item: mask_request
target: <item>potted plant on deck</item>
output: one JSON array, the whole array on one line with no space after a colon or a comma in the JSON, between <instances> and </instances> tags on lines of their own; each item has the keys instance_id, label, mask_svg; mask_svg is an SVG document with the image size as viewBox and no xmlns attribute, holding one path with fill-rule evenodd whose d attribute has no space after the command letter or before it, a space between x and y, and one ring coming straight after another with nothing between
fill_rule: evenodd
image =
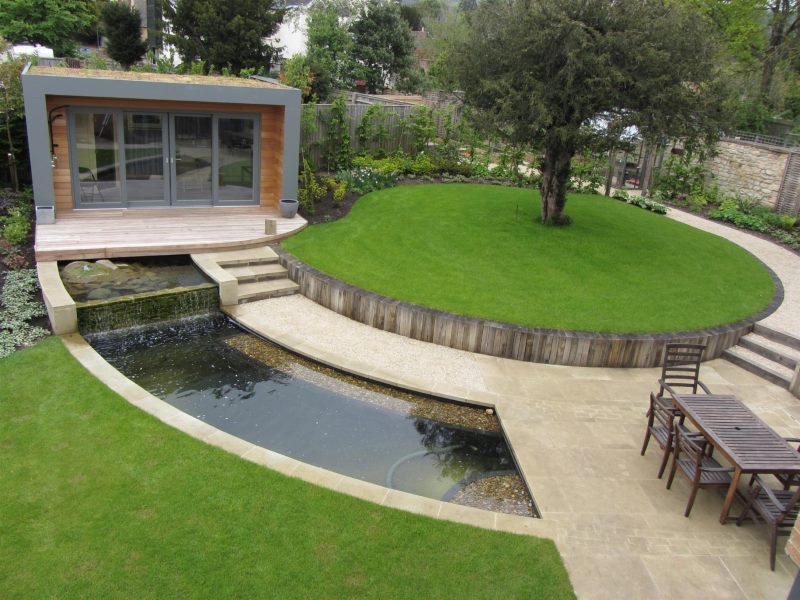
<instances>
[{"instance_id":1,"label":"potted plant on deck","mask_svg":"<svg viewBox=\"0 0 800 600\"><path fill-rule=\"evenodd\" d=\"M282 218L293 218L296 214L298 210L299 206L298 200L294 199L281 199L279 203L279 207Z\"/></svg>"}]
</instances>

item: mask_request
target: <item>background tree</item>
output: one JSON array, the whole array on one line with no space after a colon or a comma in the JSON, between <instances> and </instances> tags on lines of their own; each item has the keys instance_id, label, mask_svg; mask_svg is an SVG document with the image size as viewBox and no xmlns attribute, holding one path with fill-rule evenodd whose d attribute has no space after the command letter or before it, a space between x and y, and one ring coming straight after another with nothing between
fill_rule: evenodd
<instances>
[{"instance_id":1,"label":"background tree","mask_svg":"<svg viewBox=\"0 0 800 600\"><path fill-rule=\"evenodd\" d=\"M23 58L0 61L0 187L5 183L13 184L15 178L10 171L15 170L16 178L21 183L29 183L31 179L30 174L29 160L21 80L21 72L27 61Z\"/></svg>"},{"instance_id":2,"label":"background tree","mask_svg":"<svg viewBox=\"0 0 800 600\"><path fill-rule=\"evenodd\" d=\"M1 0L0 5L0 35L13 44L29 43L42 45L53 49L56 56L70 56L74 54L76 47L74 39L77 34L89 27L97 20L87 0Z\"/></svg>"},{"instance_id":3,"label":"background tree","mask_svg":"<svg viewBox=\"0 0 800 600\"><path fill-rule=\"evenodd\" d=\"M320 102L327 102L336 90L352 86L352 60L350 54L352 46L352 39L346 28L342 26L342 18L334 7L330 6L315 7L310 10L307 25L307 55L310 68L314 75L311 85L313 93Z\"/></svg>"},{"instance_id":4,"label":"background tree","mask_svg":"<svg viewBox=\"0 0 800 600\"><path fill-rule=\"evenodd\" d=\"M313 92L313 83L314 77L306 55L304 54L296 54L286 61L280 74L279 79L285 84L300 90L302 94L302 102L306 103L315 101L315 96Z\"/></svg>"},{"instance_id":5,"label":"background tree","mask_svg":"<svg viewBox=\"0 0 800 600\"><path fill-rule=\"evenodd\" d=\"M356 64L356 73L364 80L370 93L380 93L388 86L391 78L401 76L413 65L414 42L410 28L401 16L399 6L394 3L380 4L375 0L371 0L360 12L350 28L353 38L352 56Z\"/></svg>"},{"instance_id":6,"label":"background tree","mask_svg":"<svg viewBox=\"0 0 800 600\"><path fill-rule=\"evenodd\" d=\"M138 9L129 7L122 3L112 2L105 5L101 16L104 34L107 40L106 51L110 58L120 63L127 71L131 65L141 60L147 49L147 45L141 35L141 16Z\"/></svg>"},{"instance_id":7,"label":"background tree","mask_svg":"<svg viewBox=\"0 0 800 600\"><path fill-rule=\"evenodd\" d=\"M277 8L275 0L241 0L226 2L215 0L178 0L173 10L168 8L165 12L171 19L172 33L167 37L176 47L184 63L191 63L197 60L202 62L207 73L213 65L218 68L226 67L236 75L244 68L268 67L277 50L264 40L276 32L285 14L285 9Z\"/></svg>"},{"instance_id":8,"label":"background tree","mask_svg":"<svg viewBox=\"0 0 800 600\"><path fill-rule=\"evenodd\" d=\"M568 223L563 212L572 157L587 143L585 130L603 121L622 119L636 125L647 140L666 135L692 140L714 137L719 127L720 113L714 67L715 50L703 19L686 5L662 0L511 0L507 2L482 2L473 14L469 34L451 54L451 63L469 103L480 111L482 120L513 144L537 143L544 149L541 164L541 222L559 224Z\"/></svg>"}]
</instances>

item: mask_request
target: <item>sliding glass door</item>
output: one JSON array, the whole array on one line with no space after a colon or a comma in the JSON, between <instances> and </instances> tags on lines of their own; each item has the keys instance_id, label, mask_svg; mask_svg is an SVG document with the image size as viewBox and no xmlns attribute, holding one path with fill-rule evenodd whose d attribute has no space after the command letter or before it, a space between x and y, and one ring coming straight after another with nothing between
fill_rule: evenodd
<instances>
[{"instance_id":1,"label":"sliding glass door","mask_svg":"<svg viewBox=\"0 0 800 600\"><path fill-rule=\"evenodd\" d=\"M125 207L248 205L258 204L259 157L259 121L257 116L234 114L201 114L89 109L71 109L69 121L73 179L73 193L76 208Z\"/></svg>"},{"instance_id":2,"label":"sliding glass door","mask_svg":"<svg viewBox=\"0 0 800 600\"><path fill-rule=\"evenodd\" d=\"M124 112L122 116L123 128L125 183L125 196L129 207L144 206L162 206L168 204L169 195L167 121L164 115L159 113L144 113Z\"/></svg>"}]
</instances>

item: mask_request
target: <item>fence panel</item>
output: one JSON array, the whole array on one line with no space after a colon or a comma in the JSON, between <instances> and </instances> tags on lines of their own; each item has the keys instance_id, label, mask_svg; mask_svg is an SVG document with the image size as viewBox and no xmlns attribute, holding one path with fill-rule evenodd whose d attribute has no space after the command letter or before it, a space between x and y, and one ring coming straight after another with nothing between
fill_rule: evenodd
<instances>
[{"instance_id":1,"label":"fence panel","mask_svg":"<svg viewBox=\"0 0 800 600\"><path fill-rule=\"evenodd\" d=\"M366 152L374 153L381 150L388 155L399 150L410 153L414 152L414 135L407 125L412 114L419 109L419 105L383 105L386 134L383 140L370 142L365 145L358 139L358 128L370 106L366 104L347 104L346 116L351 145L355 153ZM309 127L310 131L303 130L301 144L308 152L307 157L317 168L326 168L325 156L331 108L330 104L314 104L313 126ZM444 134L445 120L442 116L435 117L439 136ZM452 118L454 123L458 123L459 111L454 110Z\"/></svg>"}]
</instances>

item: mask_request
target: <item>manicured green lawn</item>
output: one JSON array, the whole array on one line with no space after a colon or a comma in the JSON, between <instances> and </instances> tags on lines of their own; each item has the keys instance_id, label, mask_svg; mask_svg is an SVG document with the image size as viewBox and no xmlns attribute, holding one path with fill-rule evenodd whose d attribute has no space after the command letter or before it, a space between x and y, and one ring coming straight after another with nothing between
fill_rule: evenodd
<instances>
[{"instance_id":1,"label":"manicured green lawn","mask_svg":"<svg viewBox=\"0 0 800 600\"><path fill-rule=\"evenodd\" d=\"M52 338L0 361L0 538L0 598L108 598L257 598L574 598L560 556L551 542L463 526L387 509L279 475L186 436L134 408L89 375L69 354L58 339Z\"/></svg>"},{"instance_id":2,"label":"manicured green lawn","mask_svg":"<svg viewBox=\"0 0 800 600\"><path fill-rule=\"evenodd\" d=\"M361 197L347 217L334 223L315 225L283 242L289 251L316 268L349 283L390 297L461 314L530 326L590 331L629 333L678 331L730 323L755 313L769 304L775 291L771 278L762 265L743 249L723 239L644 210L602 196L570 195L566 211L575 221L567 228L547 228L533 221L539 210L539 193L513 188L459 184L401 186Z\"/></svg>"}]
</instances>

